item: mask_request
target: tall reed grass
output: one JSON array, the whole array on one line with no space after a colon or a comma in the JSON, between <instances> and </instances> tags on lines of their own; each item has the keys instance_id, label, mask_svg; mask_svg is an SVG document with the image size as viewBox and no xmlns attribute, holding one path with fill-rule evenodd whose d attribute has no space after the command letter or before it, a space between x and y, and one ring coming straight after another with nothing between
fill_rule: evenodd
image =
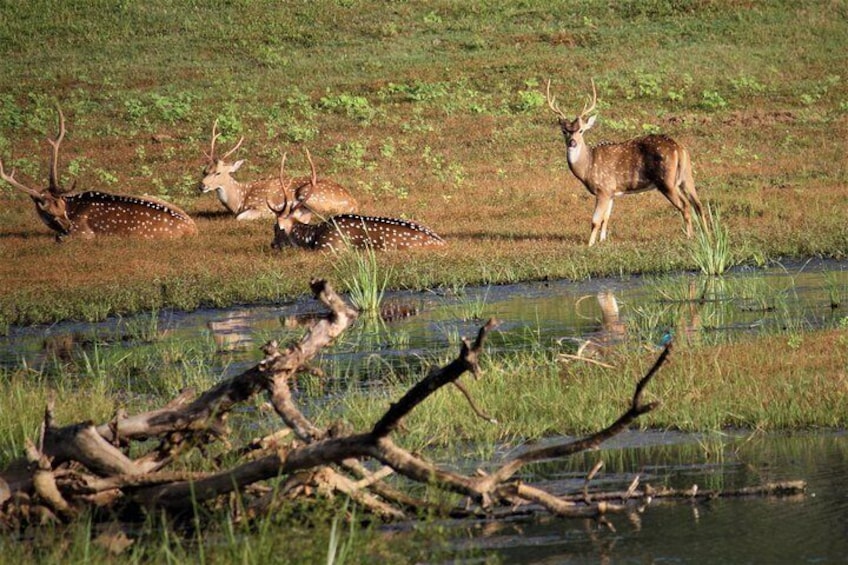
<instances>
[{"instance_id":1,"label":"tall reed grass","mask_svg":"<svg viewBox=\"0 0 848 565\"><path fill-rule=\"evenodd\" d=\"M722 222L720 212L707 205L705 209L705 218L695 214L695 237L690 248L691 257L702 273L713 276L720 276L733 266L733 256L730 246L729 230Z\"/></svg>"},{"instance_id":2,"label":"tall reed grass","mask_svg":"<svg viewBox=\"0 0 848 565\"><path fill-rule=\"evenodd\" d=\"M334 269L349 297L353 305L361 312L368 316L378 315L388 281L391 274L391 269L384 269L379 266L376 250L372 247L359 249L349 246L344 250L336 253L337 259L334 263Z\"/></svg>"}]
</instances>

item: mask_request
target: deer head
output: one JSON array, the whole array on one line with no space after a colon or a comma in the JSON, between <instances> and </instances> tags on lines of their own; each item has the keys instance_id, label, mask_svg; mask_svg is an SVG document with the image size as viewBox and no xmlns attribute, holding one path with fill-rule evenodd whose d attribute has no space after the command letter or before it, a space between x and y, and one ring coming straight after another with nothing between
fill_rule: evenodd
<instances>
[{"instance_id":1,"label":"deer head","mask_svg":"<svg viewBox=\"0 0 848 565\"><path fill-rule=\"evenodd\" d=\"M294 179L290 178L286 181L285 168L287 153L282 154L279 173L279 178L283 188L281 192L283 197L283 204L275 204L266 198L266 203L269 209L276 215L277 221L274 227L275 233L272 248L279 248L285 240L291 240L291 235L296 224L309 224L312 218L312 211L303 205L318 181L311 155L306 148L306 153L312 168L312 180L307 190L301 192L301 196L289 199L288 194L290 194Z\"/></svg>"},{"instance_id":2,"label":"deer head","mask_svg":"<svg viewBox=\"0 0 848 565\"><path fill-rule=\"evenodd\" d=\"M235 145L221 157L216 156L216 143L221 134L217 130L217 126L218 120L216 119L213 125L210 150L206 155L208 162L203 171L204 176L200 184L199 189L203 193L217 190L222 191L236 183L235 179L231 176L242 166L244 160L239 160L231 164L226 161L228 157L237 151L244 141L243 135Z\"/></svg>"},{"instance_id":3,"label":"deer head","mask_svg":"<svg viewBox=\"0 0 848 565\"><path fill-rule=\"evenodd\" d=\"M9 184L29 195L36 205L37 211L42 220L47 226L61 234L68 234L72 223L68 215L67 204L64 194L70 192L60 187L58 171L58 159L60 147L66 133L64 116L60 107L57 105L59 124L59 131L55 139L47 138L52 148L48 178L48 186L41 191L25 185L14 177L14 168L8 175L3 168L2 160L0 160L0 177Z\"/></svg>"},{"instance_id":4,"label":"deer head","mask_svg":"<svg viewBox=\"0 0 848 565\"><path fill-rule=\"evenodd\" d=\"M548 105L558 118L559 125L566 140L566 144L570 155L574 152L578 152L584 143L583 134L593 126L597 116L592 113L596 107L597 95L594 80L591 81L592 87L592 97L591 102L588 106L584 103L583 109L579 115L572 121L561 111L556 102L556 98L552 96L550 91L551 81L547 80L546 97Z\"/></svg>"}]
</instances>

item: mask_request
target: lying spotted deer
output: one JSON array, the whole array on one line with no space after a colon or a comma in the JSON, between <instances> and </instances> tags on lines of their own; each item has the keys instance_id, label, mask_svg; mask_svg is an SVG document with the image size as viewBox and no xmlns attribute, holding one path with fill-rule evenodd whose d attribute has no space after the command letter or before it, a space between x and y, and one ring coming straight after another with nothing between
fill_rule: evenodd
<instances>
[{"instance_id":1,"label":"lying spotted deer","mask_svg":"<svg viewBox=\"0 0 848 565\"><path fill-rule=\"evenodd\" d=\"M416 223L399 219L348 214L335 215L318 224L311 225L312 212L305 204L310 197L309 190L299 199L288 200L288 189L283 193L284 199L281 205L275 205L268 199L265 204L277 217L272 248L278 248L288 245L313 250L341 250L347 248L383 250L441 246L445 245L445 241L429 228ZM312 176L309 187L313 188L318 184L314 164L307 149L306 153L312 170ZM281 164L280 176L282 180L286 157L284 153ZM287 184L291 186L291 179Z\"/></svg>"},{"instance_id":2,"label":"lying spotted deer","mask_svg":"<svg viewBox=\"0 0 848 565\"><path fill-rule=\"evenodd\" d=\"M165 238L197 234L196 224L185 212L176 206L158 199L91 191L74 194L60 186L58 171L58 158L60 146L66 132L64 115L58 107L59 131L55 140L47 139L52 148L48 187L40 190L29 187L14 178L15 170L7 175L0 160L0 178L30 196L35 203L37 212L44 223L56 233L56 239L61 240L64 236L77 235L87 238L103 235L133 236L147 238Z\"/></svg>"},{"instance_id":3,"label":"lying spotted deer","mask_svg":"<svg viewBox=\"0 0 848 565\"><path fill-rule=\"evenodd\" d=\"M285 183L280 179L260 180L248 183L240 183L231 176L243 165L243 159L230 164L226 159L242 146L243 136L236 145L221 157L215 155L215 143L220 135L217 131L217 120L213 126L210 152L206 154L208 163L203 172L204 176L199 188L202 193L216 191L220 201L239 220L254 220L271 214L265 203L267 199L277 200L280 193L285 188L288 192L285 196L290 200L304 200L300 195L308 189L312 189L307 207L319 216L330 216L334 214L351 213L358 211L358 204L355 198L342 186L328 179L319 179L314 187L310 186L311 181L308 177L292 178L290 183Z\"/></svg>"},{"instance_id":4,"label":"lying spotted deer","mask_svg":"<svg viewBox=\"0 0 848 565\"><path fill-rule=\"evenodd\" d=\"M574 120L570 120L559 108L550 91L550 80L548 80L546 95L549 107L557 116L567 147L567 161L572 172L597 199L592 219L592 228L589 245L593 245L600 234L600 241L605 240L614 197L624 194L641 192L657 188L681 213L686 223L688 237L692 237L693 233L690 204L703 220L702 207L695 188L689 152L685 147L666 135L649 135L618 143L604 142L593 147L586 144L582 135L595 124L596 115L590 115L595 108L597 99L595 86L592 80L593 96L589 108L584 103L583 111Z\"/></svg>"}]
</instances>

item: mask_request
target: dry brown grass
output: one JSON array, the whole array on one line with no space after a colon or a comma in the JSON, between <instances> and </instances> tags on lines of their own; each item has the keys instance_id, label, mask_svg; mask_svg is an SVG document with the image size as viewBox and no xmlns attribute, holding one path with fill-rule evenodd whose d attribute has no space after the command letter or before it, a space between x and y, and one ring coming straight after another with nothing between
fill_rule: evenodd
<instances>
[{"instance_id":1,"label":"dry brown grass","mask_svg":"<svg viewBox=\"0 0 848 565\"><path fill-rule=\"evenodd\" d=\"M687 265L680 215L656 192L619 199L612 218L612 242L589 250L586 245L593 200L566 168L561 139L544 114L525 126L537 138L531 147L486 141L494 132L484 127L481 133L474 118L455 119L436 142L452 161L462 164L464 178L459 185L440 182L418 164L412 152L377 165L377 171L347 171L333 176L351 188L368 214L410 217L431 227L449 241L449 248L434 255L412 253L412 262L404 255L387 254L385 261L409 272L394 283L402 285L453 283L459 280L496 282L513 278L540 278L673 268ZM284 280L282 292L300 292L307 277L330 274L330 257L289 249L276 253L270 249L272 220L240 223L225 214L213 194L185 196L176 201L198 220L199 236L162 242L107 238L91 241L70 239L58 245L37 218L31 201L21 194L9 193L0 232L0 293L13 297L25 288L28 295L60 295L68 289L96 294L98 289L137 288L173 279L201 280L224 285L236 279L249 286L250 279L275 270ZM803 139L818 133L791 117L763 123L755 110L737 113L734 119L712 123L697 135L684 128L678 136L692 148L697 180L704 201L720 207L738 250L746 244L773 258L791 252L838 255L848 249L833 242L836 234L844 243L848 221L848 185L833 180L846 176L837 144L776 147L773 141L791 135ZM133 146L101 147L96 140L75 140L66 158L85 157L99 163L112 163L116 170L132 169ZM160 174L167 179L201 167L194 144L174 140L178 154L186 154L187 168L180 157L161 165ZM360 187L374 176L408 188L408 198L369 196ZM119 191L143 195L148 187L143 178L134 177L121 184ZM848 140L845 118L831 126L831 135ZM728 148L742 147L757 160L731 158ZM322 139L311 150L328 154L334 139ZM748 119L757 121L758 135L753 141L746 135ZM569 268L569 256L589 270ZM254 162L253 179L262 176L260 164Z\"/></svg>"}]
</instances>

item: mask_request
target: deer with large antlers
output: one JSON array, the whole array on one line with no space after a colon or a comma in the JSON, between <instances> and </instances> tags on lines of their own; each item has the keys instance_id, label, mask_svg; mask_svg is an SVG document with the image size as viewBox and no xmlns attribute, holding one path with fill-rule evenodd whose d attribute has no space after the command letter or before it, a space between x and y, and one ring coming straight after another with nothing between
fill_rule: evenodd
<instances>
[{"instance_id":1,"label":"deer with large antlers","mask_svg":"<svg viewBox=\"0 0 848 565\"><path fill-rule=\"evenodd\" d=\"M666 135L649 135L618 143L604 142L592 147L584 142L584 133L594 125L597 115L592 113L596 107L597 93L592 80L593 97L589 106L585 104L581 113L572 121L559 108L550 90L551 81L547 80L546 96L548 105L557 116L567 147L567 161L572 172L596 198L589 245L605 240L614 198L620 195L658 189L682 215L685 220L688 238L693 236L693 230L690 205L703 220L702 206L695 188L689 152L685 147Z\"/></svg>"},{"instance_id":2,"label":"deer with large antlers","mask_svg":"<svg viewBox=\"0 0 848 565\"><path fill-rule=\"evenodd\" d=\"M209 161L203 171L203 177L199 188L202 193L216 191L220 201L239 220L254 220L273 214L266 205L266 200L270 198L274 200L284 190L288 191L286 198L290 200L304 200L300 195L309 190L311 195L306 206L318 216L330 216L336 214L357 212L358 202L344 187L333 181L326 179L319 179L313 187L310 177L293 178L289 184L278 178L241 183L232 176L242 165L244 161L240 160L230 163L226 159L241 147L244 137L240 139L236 145L220 157L216 156L216 141L220 137L216 121L213 126L210 152L206 154Z\"/></svg>"},{"instance_id":3,"label":"deer with large antlers","mask_svg":"<svg viewBox=\"0 0 848 565\"><path fill-rule=\"evenodd\" d=\"M348 248L365 249L400 249L441 246L445 245L445 241L429 228L414 222L399 219L348 214L335 215L318 224L310 224L313 212L304 204L311 198L309 189L298 199L290 200L286 196L290 191L284 190L282 204L276 205L269 200L265 202L267 206L277 217L272 248L279 248L286 245L313 250L340 250ZM306 152L312 171L310 190L317 186L317 177L314 164L307 148ZM283 154L280 170L280 179L284 179L285 154ZM293 183L289 180L286 187Z\"/></svg>"},{"instance_id":4,"label":"deer with large antlers","mask_svg":"<svg viewBox=\"0 0 848 565\"><path fill-rule=\"evenodd\" d=\"M55 139L48 139L52 149L47 189L38 190L25 185L14 177L15 170L7 175L0 160L0 178L31 197L41 220L51 229L55 231L57 240L70 235L77 235L87 238L103 235L116 235L155 238L177 237L197 234L196 224L185 212L176 206L158 199L93 191L71 194L60 185L58 172L58 159L60 147L66 132L64 115L58 106L59 131Z\"/></svg>"}]
</instances>

